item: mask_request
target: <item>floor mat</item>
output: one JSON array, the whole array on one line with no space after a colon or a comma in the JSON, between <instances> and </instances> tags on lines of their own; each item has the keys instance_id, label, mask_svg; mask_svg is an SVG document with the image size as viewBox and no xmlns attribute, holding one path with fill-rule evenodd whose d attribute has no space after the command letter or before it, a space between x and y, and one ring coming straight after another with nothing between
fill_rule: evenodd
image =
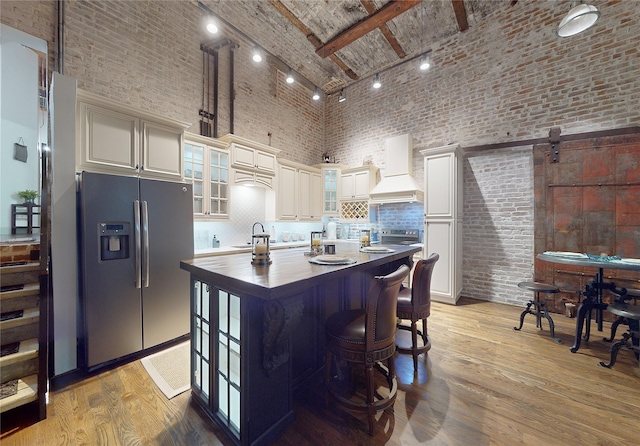
<instances>
[{"instance_id":1,"label":"floor mat","mask_svg":"<svg viewBox=\"0 0 640 446\"><path fill-rule=\"evenodd\" d=\"M142 359L141 361L144 367L163 393L170 399L190 388L190 342L188 341L154 354Z\"/></svg>"}]
</instances>

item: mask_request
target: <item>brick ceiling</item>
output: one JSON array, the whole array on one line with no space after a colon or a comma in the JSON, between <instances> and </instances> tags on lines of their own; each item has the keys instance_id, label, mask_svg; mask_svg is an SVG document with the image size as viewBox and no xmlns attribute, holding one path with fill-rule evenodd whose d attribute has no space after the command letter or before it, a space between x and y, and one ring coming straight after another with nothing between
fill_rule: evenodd
<instances>
[{"instance_id":1,"label":"brick ceiling","mask_svg":"<svg viewBox=\"0 0 640 446\"><path fill-rule=\"evenodd\" d=\"M200 0L201 5L222 19L222 27L232 27L244 34L248 40L239 44L258 44L286 65L329 94L360 79L367 78L437 47L439 41L474 26L497 9L508 7L517 1L510 0L266 0Z\"/></svg>"}]
</instances>

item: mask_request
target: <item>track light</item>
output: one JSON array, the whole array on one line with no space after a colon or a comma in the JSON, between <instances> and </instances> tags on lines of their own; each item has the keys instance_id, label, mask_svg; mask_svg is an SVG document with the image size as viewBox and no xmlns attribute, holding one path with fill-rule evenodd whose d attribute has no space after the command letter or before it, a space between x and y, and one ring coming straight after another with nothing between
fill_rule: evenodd
<instances>
[{"instance_id":1,"label":"track light","mask_svg":"<svg viewBox=\"0 0 640 446\"><path fill-rule=\"evenodd\" d=\"M341 89L339 97L338 102L344 102L346 99L346 97L344 93L344 89Z\"/></svg>"},{"instance_id":2,"label":"track light","mask_svg":"<svg viewBox=\"0 0 640 446\"><path fill-rule=\"evenodd\" d=\"M315 87L314 92L312 98L312 99L316 101L320 99L320 95L318 87Z\"/></svg>"},{"instance_id":3,"label":"track light","mask_svg":"<svg viewBox=\"0 0 640 446\"><path fill-rule=\"evenodd\" d=\"M568 37L579 33L591 27L600 18L600 13L596 7L594 6L575 1L571 3L572 7L568 14L563 18L557 30L557 35L561 37Z\"/></svg>"},{"instance_id":4,"label":"track light","mask_svg":"<svg viewBox=\"0 0 640 446\"><path fill-rule=\"evenodd\" d=\"M253 61L257 63L261 62L262 60L262 53L261 49L257 46L254 46L252 56Z\"/></svg>"},{"instance_id":5,"label":"track light","mask_svg":"<svg viewBox=\"0 0 640 446\"><path fill-rule=\"evenodd\" d=\"M213 18L209 18L207 21L206 28L209 33L213 34L217 34L219 30L219 29L216 22Z\"/></svg>"},{"instance_id":6,"label":"track light","mask_svg":"<svg viewBox=\"0 0 640 446\"><path fill-rule=\"evenodd\" d=\"M286 82L290 84L294 83L293 71L290 67L286 78Z\"/></svg>"},{"instance_id":7,"label":"track light","mask_svg":"<svg viewBox=\"0 0 640 446\"><path fill-rule=\"evenodd\" d=\"M380 88L382 84L381 83L379 74L376 74L372 85L374 89L378 89Z\"/></svg>"},{"instance_id":8,"label":"track light","mask_svg":"<svg viewBox=\"0 0 640 446\"><path fill-rule=\"evenodd\" d=\"M424 71L429 69L431 65L431 59L429 55L425 54L421 56L420 63L420 69Z\"/></svg>"}]
</instances>

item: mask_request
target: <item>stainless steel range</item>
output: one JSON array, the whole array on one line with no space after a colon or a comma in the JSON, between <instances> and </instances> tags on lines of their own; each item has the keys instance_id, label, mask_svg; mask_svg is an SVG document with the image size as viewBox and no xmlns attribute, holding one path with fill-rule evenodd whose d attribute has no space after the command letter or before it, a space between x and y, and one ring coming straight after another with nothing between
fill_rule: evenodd
<instances>
[{"instance_id":1,"label":"stainless steel range","mask_svg":"<svg viewBox=\"0 0 640 446\"><path fill-rule=\"evenodd\" d=\"M419 229L383 229L381 232L381 244L390 244L411 245L416 244L421 242L421 233ZM422 258L423 251L419 251L413 255L413 263L410 274L404 282L404 286L411 286L415 264L418 260Z\"/></svg>"},{"instance_id":2,"label":"stainless steel range","mask_svg":"<svg viewBox=\"0 0 640 446\"><path fill-rule=\"evenodd\" d=\"M382 229L381 232L381 244L394 244L409 245L417 243L420 243L420 229Z\"/></svg>"}]
</instances>

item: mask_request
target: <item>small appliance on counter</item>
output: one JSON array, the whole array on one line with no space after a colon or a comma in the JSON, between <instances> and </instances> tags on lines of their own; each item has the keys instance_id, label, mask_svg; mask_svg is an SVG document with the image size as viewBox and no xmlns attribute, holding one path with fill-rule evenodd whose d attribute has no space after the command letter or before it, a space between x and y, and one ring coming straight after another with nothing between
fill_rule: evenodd
<instances>
[{"instance_id":1,"label":"small appliance on counter","mask_svg":"<svg viewBox=\"0 0 640 446\"><path fill-rule=\"evenodd\" d=\"M327 240L335 241L337 238L337 226L336 222L330 221L327 225L327 237L326 235Z\"/></svg>"}]
</instances>

